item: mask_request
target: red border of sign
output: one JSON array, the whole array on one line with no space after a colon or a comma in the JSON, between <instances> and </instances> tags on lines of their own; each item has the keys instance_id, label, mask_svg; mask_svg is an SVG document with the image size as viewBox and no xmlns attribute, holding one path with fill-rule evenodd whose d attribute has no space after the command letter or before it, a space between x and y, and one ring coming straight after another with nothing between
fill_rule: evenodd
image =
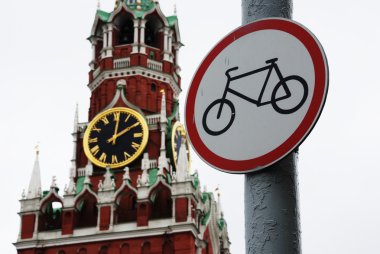
<instances>
[{"instance_id":1,"label":"red border of sign","mask_svg":"<svg viewBox=\"0 0 380 254\"><path fill-rule=\"evenodd\" d=\"M189 138L191 143L198 154L205 162L222 171L230 173L245 173L260 170L276 162L288 154L301 144L313 128L319 117L324 105L328 89L328 64L322 47L314 35L303 26L291 20L278 18L271 18L257 21L244 26L240 27L229 34L216 45L204 59L194 76L190 87L187 96L185 112L186 125ZM259 157L247 160L230 160L219 156L211 151L203 142L197 130L194 118L194 113L196 95L201 81L205 73L210 65L222 50L239 38L250 33L262 30L270 30L282 31L290 34L297 38L307 49L312 59L314 65L315 79L315 85L311 103L309 108L303 120L293 134L283 143L273 150L266 154Z\"/></svg>"}]
</instances>

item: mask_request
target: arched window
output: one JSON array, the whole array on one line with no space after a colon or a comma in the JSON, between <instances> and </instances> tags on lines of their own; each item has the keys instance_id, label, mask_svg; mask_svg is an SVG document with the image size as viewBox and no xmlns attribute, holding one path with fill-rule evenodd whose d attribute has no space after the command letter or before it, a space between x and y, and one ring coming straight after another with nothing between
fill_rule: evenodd
<instances>
[{"instance_id":1,"label":"arched window","mask_svg":"<svg viewBox=\"0 0 380 254\"><path fill-rule=\"evenodd\" d=\"M151 246L149 242L144 242L142 246L142 250L141 254L150 254L151 252Z\"/></svg>"},{"instance_id":2,"label":"arched window","mask_svg":"<svg viewBox=\"0 0 380 254\"><path fill-rule=\"evenodd\" d=\"M134 35L133 21L131 20L127 20L123 25L121 28L119 38L119 44L129 44L133 43Z\"/></svg>"},{"instance_id":3,"label":"arched window","mask_svg":"<svg viewBox=\"0 0 380 254\"><path fill-rule=\"evenodd\" d=\"M102 246L99 251L99 254L108 254L108 246Z\"/></svg>"},{"instance_id":4,"label":"arched window","mask_svg":"<svg viewBox=\"0 0 380 254\"><path fill-rule=\"evenodd\" d=\"M155 60L155 56L154 51L150 51L149 56L150 59Z\"/></svg>"},{"instance_id":5,"label":"arched window","mask_svg":"<svg viewBox=\"0 0 380 254\"><path fill-rule=\"evenodd\" d=\"M152 47L159 48L160 48L160 38L162 34L161 28L163 27L163 24L161 20L156 15L152 14L153 15L150 15L146 18L147 20L145 27L145 44ZM161 40L162 42L162 37Z\"/></svg>"},{"instance_id":6,"label":"arched window","mask_svg":"<svg viewBox=\"0 0 380 254\"><path fill-rule=\"evenodd\" d=\"M123 192L118 196L117 201L118 206L116 212L116 216L117 220L116 223L122 223L136 221L137 219L137 198L136 193L130 190L127 190Z\"/></svg>"},{"instance_id":7,"label":"arched window","mask_svg":"<svg viewBox=\"0 0 380 254\"><path fill-rule=\"evenodd\" d=\"M170 190L166 187L162 186L158 186L152 193L151 192L150 199L152 203L152 219L172 218L172 201L171 194Z\"/></svg>"},{"instance_id":8,"label":"arched window","mask_svg":"<svg viewBox=\"0 0 380 254\"><path fill-rule=\"evenodd\" d=\"M41 208L40 223L39 231L43 231L56 230L61 228L62 222L62 203L57 201L52 201L47 203Z\"/></svg>"},{"instance_id":9,"label":"arched window","mask_svg":"<svg viewBox=\"0 0 380 254\"><path fill-rule=\"evenodd\" d=\"M77 226L78 228L89 227L95 227L97 224L98 211L96 198L94 196L87 192L76 204L77 214Z\"/></svg>"},{"instance_id":10,"label":"arched window","mask_svg":"<svg viewBox=\"0 0 380 254\"><path fill-rule=\"evenodd\" d=\"M156 88L157 89L155 84L153 82L151 85L151 90L152 92L156 92Z\"/></svg>"},{"instance_id":11,"label":"arched window","mask_svg":"<svg viewBox=\"0 0 380 254\"><path fill-rule=\"evenodd\" d=\"M130 15L126 13L122 13L116 18L114 23L117 28L115 31L117 40L117 45L132 44L134 41L134 30L133 17Z\"/></svg>"}]
</instances>

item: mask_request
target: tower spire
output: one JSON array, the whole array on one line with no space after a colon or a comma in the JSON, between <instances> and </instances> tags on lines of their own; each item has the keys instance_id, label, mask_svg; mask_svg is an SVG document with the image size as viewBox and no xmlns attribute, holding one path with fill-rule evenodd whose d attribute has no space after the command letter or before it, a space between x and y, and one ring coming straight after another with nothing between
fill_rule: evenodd
<instances>
[{"instance_id":1,"label":"tower spire","mask_svg":"<svg viewBox=\"0 0 380 254\"><path fill-rule=\"evenodd\" d=\"M39 197L41 194L41 178L40 174L39 155L39 145L36 145L35 149L36 155L36 156L32 173L29 185L27 196L28 199L31 199Z\"/></svg>"},{"instance_id":2,"label":"tower spire","mask_svg":"<svg viewBox=\"0 0 380 254\"><path fill-rule=\"evenodd\" d=\"M218 198L217 203L217 208L218 218L222 218L223 217L223 213L222 208L220 194L221 196L220 192L219 185L215 190L217 193Z\"/></svg>"},{"instance_id":3,"label":"tower spire","mask_svg":"<svg viewBox=\"0 0 380 254\"><path fill-rule=\"evenodd\" d=\"M74 133L77 132L78 129L79 117L78 109L79 107L77 102L76 105L74 120L74 129L73 131Z\"/></svg>"},{"instance_id":4,"label":"tower spire","mask_svg":"<svg viewBox=\"0 0 380 254\"><path fill-rule=\"evenodd\" d=\"M74 179L76 176L76 156L77 150L76 152L77 146L77 137L79 121L78 104L77 102L76 106L74 118L74 124L72 136L73 138L73 153L71 161L71 165L69 175L69 179L70 179L68 188L68 192L70 193L74 192L75 188L75 184Z\"/></svg>"},{"instance_id":5,"label":"tower spire","mask_svg":"<svg viewBox=\"0 0 380 254\"><path fill-rule=\"evenodd\" d=\"M115 8L116 10L118 6L120 1L119 0L115 0L114 10Z\"/></svg>"},{"instance_id":6,"label":"tower spire","mask_svg":"<svg viewBox=\"0 0 380 254\"><path fill-rule=\"evenodd\" d=\"M181 135L181 143L178 156L178 160L176 174L176 178L178 182L182 182L187 180L189 176L189 172L188 171L189 165L188 156L186 150L186 145L184 141L184 139Z\"/></svg>"},{"instance_id":7,"label":"tower spire","mask_svg":"<svg viewBox=\"0 0 380 254\"><path fill-rule=\"evenodd\" d=\"M166 107L166 103L165 92L163 88L160 92L162 93L161 106L160 119L161 139L160 155L159 160L159 170L158 175L163 175L163 168L165 168L169 171L169 167L167 159L166 154L165 137L167 129L167 124Z\"/></svg>"}]
</instances>

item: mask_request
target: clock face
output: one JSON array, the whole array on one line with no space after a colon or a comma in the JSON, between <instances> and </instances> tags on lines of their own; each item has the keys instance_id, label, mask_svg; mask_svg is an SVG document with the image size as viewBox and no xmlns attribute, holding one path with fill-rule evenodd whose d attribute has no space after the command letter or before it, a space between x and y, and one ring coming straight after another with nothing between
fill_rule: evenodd
<instances>
[{"instance_id":1,"label":"clock face","mask_svg":"<svg viewBox=\"0 0 380 254\"><path fill-rule=\"evenodd\" d=\"M189 145L186 134L186 131L184 127L181 123L177 121L174 125L172 129L171 145L172 149L172 159L175 167L177 168L178 158L178 157L180 150L181 145L184 144L184 148L186 149L187 158L189 163L189 169L190 167L190 154Z\"/></svg>"},{"instance_id":2,"label":"clock face","mask_svg":"<svg viewBox=\"0 0 380 254\"><path fill-rule=\"evenodd\" d=\"M99 114L91 121L86 130L84 135L83 144L85 153L89 160L94 164L101 167L109 166L112 168L122 167L134 161L144 150L147 144L149 132L147 124L143 116L131 109L118 107L119 108L112 108Z\"/></svg>"}]
</instances>

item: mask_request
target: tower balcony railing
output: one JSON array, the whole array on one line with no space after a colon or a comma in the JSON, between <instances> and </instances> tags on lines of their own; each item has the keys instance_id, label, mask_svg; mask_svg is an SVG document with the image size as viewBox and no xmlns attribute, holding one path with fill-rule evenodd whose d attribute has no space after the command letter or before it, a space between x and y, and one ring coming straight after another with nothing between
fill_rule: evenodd
<instances>
[{"instance_id":1,"label":"tower balcony railing","mask_svg":"<svg viewBox=\"0 0 380 254\"><path fill-rule=\"evenodd\" d=\"M151 59L148 59L147 64L148 69L154 70L157 71L162 71L162 63Z\"/></svg>"},{"instance_id":2,"label":"tower balcony railing","mask_svg":"<svg viewBox=\"0 0 380 254\"><path fill-rule=\"evenodd\" d=\"M160 114L156 114L154 115L150 115L146 117L148 125L154 125L160 122Z\"/></svg>"},{"instance_id":3,"label":"tower balcony railing","mask_svg":"<svg viewBox=\"0 0 380 254\"><path fill-rule=\"evenodd\" d=\"M130 66L130 57L128 57L126 58L115 59L114 61L114 69L126 68Z\"/></svg>"},{"instance_id":4,"label":"tower balcony railing","mask_svg":"<svg viewBox=\"0 0 380 254\"><path fill-rule=\"evenodd\" d=\"M149 168L157 168L158 167L158 163L157 160L156 160L152 159L154 160L149 160Z\"/></svg>"}]
</instances>

